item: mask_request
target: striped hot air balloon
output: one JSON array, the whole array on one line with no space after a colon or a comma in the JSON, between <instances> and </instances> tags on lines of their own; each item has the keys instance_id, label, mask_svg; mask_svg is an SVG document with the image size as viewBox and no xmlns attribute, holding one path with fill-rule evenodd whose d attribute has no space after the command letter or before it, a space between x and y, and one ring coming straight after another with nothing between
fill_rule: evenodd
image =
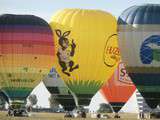
<instances>
[{"instance_id":1,"label":"striped hot air balloon","mask_svg":"<svg viewBox=\"0 0 160 120\"><path fill-rule=\"evenodd\" d=\"M18 108L23 106L20 106L25 103L27 97L33 89L49 72L49 71L53 65L54 59L55 49L54 51L53 35L52 31L50 27L47 22L40 18L32 15L23 15L3 14L5 15L0 15L0 87L3 92L8 96L10 101L10 105L14 108Z\"/></svg>"},{"instance_id":2,"label":"striped hot air balloon","mask_svg":"<svg viewBox=\"0 0 160 120\"><path fill-rule=\"evenodd\" d=\"M127 71L129 72L129 75L135 84L137 88L141 94L145 99L147 103L151 108L155 108L158 104L160 101L160 4L144 4L146 5L134 6L133 6L125 10L120 16L118 20L119 42L120 48L122 55L122 59L126 64Z\"/></svg>"}]
</instances>

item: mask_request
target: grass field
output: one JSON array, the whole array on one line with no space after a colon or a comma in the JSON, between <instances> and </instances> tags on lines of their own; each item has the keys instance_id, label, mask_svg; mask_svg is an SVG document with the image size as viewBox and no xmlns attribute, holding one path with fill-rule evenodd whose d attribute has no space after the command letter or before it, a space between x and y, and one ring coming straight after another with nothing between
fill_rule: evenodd
<instances>
[{"instance_id":1,"label":"grass field","mask_svg":"<svg viewBox=\"0 0 160 120\"><path fill-rule=\"evenodd\" d=\"M85 118L64 118L64 114L62 113L32 113L30 117L9 117L5 115L8 113L4 112L0 112L0 120L96 120L98 119L92 118L90 118L88 114L88 117L84 119ZM128 114L124 113L126 114L120 114L121 116L121 118L117 120L137 120L137 114ZM110 114L108 115L112 117L114 115ZM115 120L112 118L110 118L110 120ZM103 118L102 120L105 120ZM101 119L100 119L97 120L101 120Z\"/></svg>"}]
</instances>

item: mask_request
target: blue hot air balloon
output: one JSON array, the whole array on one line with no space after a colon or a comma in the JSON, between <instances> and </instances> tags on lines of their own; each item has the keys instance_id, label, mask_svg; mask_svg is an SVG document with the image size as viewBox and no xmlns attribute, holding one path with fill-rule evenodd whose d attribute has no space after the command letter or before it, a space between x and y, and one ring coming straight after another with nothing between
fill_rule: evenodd
<instances>
[{"instance_id":1,"label":"blue hot air balloon","mask_svg":"<svg viewBox=\"0 0 160 120\"><path fill-rule=\"evenodd\" d=\"M126 68L131 78L135 84L137 88L145 99L147 103L151 108L155 108L158 104L160 101L160 4L144 4L146 5L134 6L133 6L125 10L120 16L118 20L119 41L120 51L121 51L122 59L125 63L126 64Z\"/></svg>"}]
</instances>

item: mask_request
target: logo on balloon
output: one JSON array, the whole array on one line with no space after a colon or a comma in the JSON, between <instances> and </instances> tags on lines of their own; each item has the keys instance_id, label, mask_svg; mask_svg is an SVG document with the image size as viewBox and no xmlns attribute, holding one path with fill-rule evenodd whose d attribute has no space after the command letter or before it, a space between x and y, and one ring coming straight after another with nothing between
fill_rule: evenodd
<instances>
[{"instance_id":1,"label":"logo on balloon","mask_svg":"<svg viewBox=\"0 0 160 120\"><path fill-rule=\"evenodd\" d=\"M142 63L145 64L150 64L153 62L151 61L156 61L160 62L160 35L153 35L151 36L144 40L144 41L141 46L140 51L140 58Z\"/></svg>"},{"instance_id":2,"label":"logo on balloon","mask_svg":"<svg viewBox=\"0 0 160 120\"><path fill-rule=\"evenodd\" d=\"M74 71L74 70L79 68L79 66L77 63L75 66L75 62L72 59L73 55L74 57L75 52L76 44L75 45L73 38L71 44L68 37L71 32L72 31L67 31L63 33L62 34L61 30L57 29L58 30L55 30L57 35L59 39L58 40L59 46L58 50L57 55L59 62L60 67L61 65L62 71L62 72L68 76L70 76L71 72Z\"/></svg>"},{"instance_id":3,"label":"logo on balloon","mask_svg":"<svg viewBox=\"0 0 160 120\"><path fill-rule=\"evenodd\" d=\"M125 66L123 62L120 62L118 68L118 80L123 83L128 84L133 84L131 80L126 71Z\"/></svg>"},{"instance_id":4,"label":"logo on balloon","mask_svg":"<svg viewBox=\"0 0 160 120\"><path fill-rule=\"evenodd\" d=\"M104 52L104 64L109 67L113 67L119 62L120 58L120 52L118 46L117 39L118 41L117 34L115 34L111 35L110 37L108 37Z\"/></svg>"}]
</instances>

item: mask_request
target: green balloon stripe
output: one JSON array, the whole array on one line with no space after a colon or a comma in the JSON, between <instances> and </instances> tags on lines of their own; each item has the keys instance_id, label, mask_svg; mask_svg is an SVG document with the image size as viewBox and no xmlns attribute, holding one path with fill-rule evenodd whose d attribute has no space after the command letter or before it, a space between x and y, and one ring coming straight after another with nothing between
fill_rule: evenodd
<instances>
[{"instance_id":1,"label":"green balloon stripe","mask_svg":"<svg viewBox=\"0 0 160 120\"><path fill-rule=\"evenodd\" d=\"M70 89L71 90L76 94L95 94L100 88L103 84L101 82L89 80L88 81L84 80L86 81L83 80L83 82L81 81L82 82L78 81L68 81L67 84Z\"/></svg>"},{"instance_id":2,"label":"green balloon stripe","mask_svg":"<svg viewBox=\"0 0 160 120\"><path fill-rule=\"evenodd\" d=\"M160 92L160 87L158 86L136 86L139 91L146 92Z\"/></svg>"},{"instance_id":3,"label":"green balloon stripe","mask_svg":"<svg viewBox=\"0 0 160 120\"><path fill-rule=\"evenodd\" d=\"M7 96L12 100L17 100L15 99L21 100L25 100L31 92L33 89L34 88L16 88L12 87L14 88L10 87L4 87L6 88L2 88L2 89Z\"/></svg>"},{"instance_id":4,"label":"green balloon stripe","mask_svg":"<svg viewBox=\"0 0 160 120\"><path fill-rule=\"evenodd\" d=\"M126 70L130 73L160 73L160 68L158 67L130 67L126 66Z\"/></svg>"}]
</instances>

